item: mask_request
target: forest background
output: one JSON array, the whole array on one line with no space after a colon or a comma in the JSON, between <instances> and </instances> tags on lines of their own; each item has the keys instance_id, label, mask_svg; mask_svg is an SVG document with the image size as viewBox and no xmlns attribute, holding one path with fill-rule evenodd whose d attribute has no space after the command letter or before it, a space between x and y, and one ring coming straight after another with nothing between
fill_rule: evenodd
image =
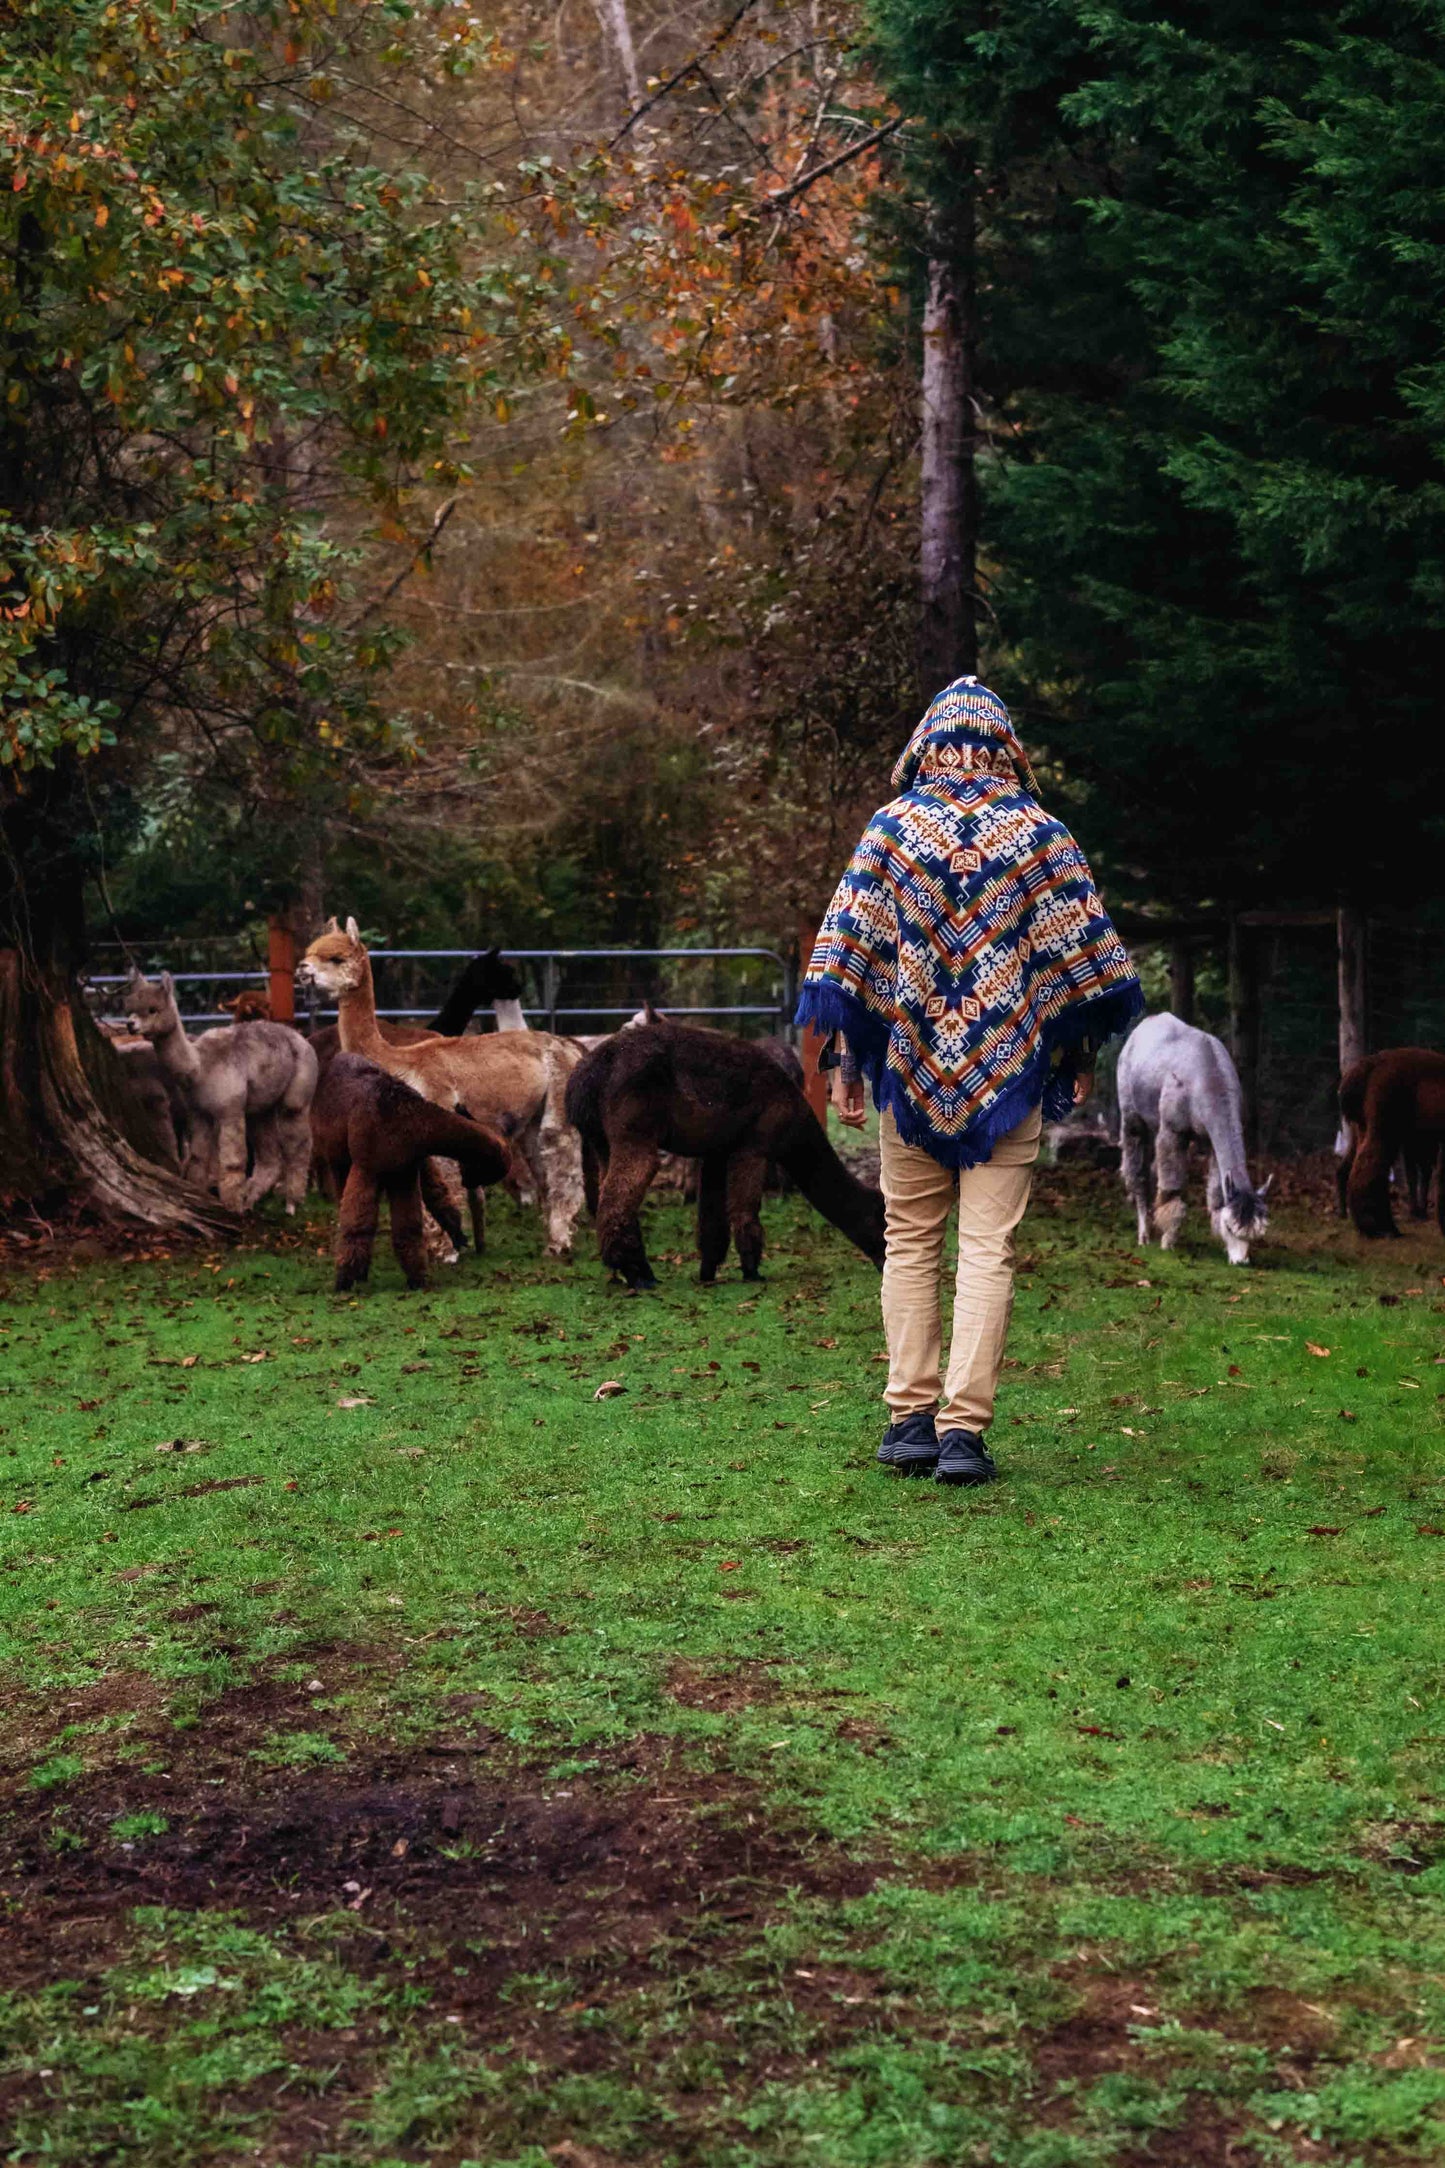
<instances>
[{"instance_id":1,"label":"forest background","mask_svg":"<svg viewBox=\"0 0 1445 2168\"><path fill-rule=\"evenodd\" d=\"M346 907L397 944L787 942L818 913L923 701L956 671L979 666L1012 703L1051 800L1079 828L1113 904L1140 915L1233 919L1253 909L1427 911L1440 844L1445 242L1441 5L1126 5L958 0L567 0L559 7L301 1L247 8L33 0L6 8L0 74L1 938L29 966L68 975L96 936L146 945Z\"/></svg>"}]
</instances>

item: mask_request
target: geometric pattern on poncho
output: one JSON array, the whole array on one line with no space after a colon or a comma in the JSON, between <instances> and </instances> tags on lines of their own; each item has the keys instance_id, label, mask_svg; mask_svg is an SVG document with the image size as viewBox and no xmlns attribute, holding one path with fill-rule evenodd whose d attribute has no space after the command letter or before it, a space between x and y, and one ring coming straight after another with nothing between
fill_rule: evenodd
<instances>
[{"instance_id":1,"label":"geometric pattern on poncho","mask_svg":"<svg viewBox=\"0 0 1445 2168\"><path fill-rule=\"evenodd\" d=\"M1096 1044L1125 1029L1144 1006L1137 976L1095 888L1086 860L1066 827L1044 811L1019 776L1031 773L1001 701L967 678L940 694L910 741L893 776L901 794L873 817L828 907L802 988L797 1021L844 1032L880 1107L891 1110L902 1136L954 1168L979 1164L1034 1106L1059 1119L1071 1106L1075 1055L1084 1039Z\"/></svg>"}]
</instances>

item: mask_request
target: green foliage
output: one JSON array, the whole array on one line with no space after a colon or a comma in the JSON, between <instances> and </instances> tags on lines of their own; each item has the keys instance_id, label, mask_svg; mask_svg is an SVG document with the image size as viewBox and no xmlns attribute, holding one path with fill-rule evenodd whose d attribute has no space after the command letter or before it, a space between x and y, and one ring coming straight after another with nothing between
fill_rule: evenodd
<instances>
[{"instance_id":1,"label":"green foliage","mask_svg":"<svg viewBox=\"0 0 1445 2168\"><path fill-rule=\"evenodd\" d=\"M986 519L998 572L999 660L1035 712L1034 730L1092 787L1086 832L1104 845L1115 878L1178 901L1313 902L1419 894L1435 852L1444 775L1433 714L1445 640L1445 539L1438 240L1445 185L1438 135L1441 10L1433 0L1216 8L1055 3L1010 11L1006 27L966 0L877 0L878 34L899 95L948 146L964 145L980 208L981 371L998 416ZM1359 819L1360 757L1368 740L1392 751L1370 778L1370 819Z\"/></svg>"},{"instance_id":2,"label":"green foliage","mask_svg":"<svg viewBox=\"0 0 1445 2168\"><path fill-rule=\"evenodd\" d=\"M428 53L433 11L316 4L235 12L206 0L117 8L98 0L27 0L10 20L0 62L0 747L7 828L24 834L25 774L107 752L130 785L212 783L233 809L266 810L290 844L361 790L368 763L407 761L408 725L378 697L397 639L385 613L358 595L365 529L408 546L410 512L465 481L458 432L477 403L551 352L526 280L498 267L487 197L463 187L442 194L417 167L376 165L333 80L341 54L349 80ZM456 58L459 28L436 10L436 34Z\"/></svg>"}]
</instances>

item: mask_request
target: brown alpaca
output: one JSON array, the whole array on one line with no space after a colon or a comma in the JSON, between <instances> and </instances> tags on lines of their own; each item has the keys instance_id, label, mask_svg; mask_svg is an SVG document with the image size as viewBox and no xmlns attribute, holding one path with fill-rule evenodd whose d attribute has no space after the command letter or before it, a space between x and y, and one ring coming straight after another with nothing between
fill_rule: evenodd
<instances>
[{"instance_id":1,"label":"brown alpaca","mask_svg":"<svg viewBox=\"0 0 1445 2168\"><path fill-rule=\"evenodd\" d=\"M218 1004L219 1009L230 1014L233 1024L271 1020L271 1009L269 995L259 988L245 988L228 997L219 997Z\"/></svg>"},{"instance_id":2,"label":"brown alpaca","mask_svg":"<svg viewBox=\"0 0 1445 2168\"><path fill-rule=\"evenodd\" d=\"M368 1278L382 1195L389 1202L391 1243L410 1288L425 1286L422 1197L424 1171L432 1154L455 1158L469 1187L480 1188L504 1178L510 1163L509 1148L501 1136L461 1115L429 1103L395 1077L358 1055L341 1053L328 1064L311 1105L311 1129L315 1158L340 1201L337 1236L335 1288L339 1293ZM443 1193L427 1200L434 1214L455 1217ZM462 1231L458 1222L448 1230L458 1242Z\"/></svg>"},{"instance_id":3,"label":"brown alpaca","mask_svg":"<svg viewBox=\"0 0 1445 2168\"><path fill-rule=\"evenodd\" d=\"M1340 1081L1340 1110L1348 1147L1339 1169L1340 1196L1360 1234L1370 1237L1397 1236L1389 1193L1389 1174L1397 1158L1404 1158L1410 1189L1412 1216L1424 1218L1430 1173L1445 1146L1445 1055L1422 1047L1385 1050L1353 1066ZM1436 1199L1439 1224L1445 1233L1445 1185L1443 1181Z\"/></svg>"},{"instance_id":4,"label":"brown alpaca","mask_svg":"<svg viewBox=\"0 0 1445 2168\"><path fill-rule=\"evenodd\" d=\"M569 1255L584 1194L580 1142L567 1123L562 1104L566 1078L581 1056L552 1035L515 1030L462 1038L428 1038L401 1047L388 1042L378 1028L370 961L354 917L342 932L332 923L310 946L298 969L298 979L337 1001L341 1046L399 1077L432 1103L461 1112L516 1141L514 1147L538 1175L551 1255ZM485 1205L480 1185L469 1190L475 1244L480 1251L485 1241Z\"/></svg>"},{"instance_id":5,"label":"brown alpaca","mask_svg":"<svg viewBox=\"0 0 1445 2168\"><path fill-rule=\"evenodd\" d=\"M797 1085L766 1049L716 1032L656 1021L626 1029L596 1048L574 1073L567 1087L567 1115L582 1134L602 1260L634 1289L656 1286L642 1240L638 1213L664 1151L700 1159L698 1234L702 1282L712 1283L733 1239L745 1279L758 1279L763 1246L760 1206L768 1162L780 1164L814 1206L881 1268L884 1254L884 1206L880 1193L857 1181L839 1159Z\"/></svg>"}]
</instances>

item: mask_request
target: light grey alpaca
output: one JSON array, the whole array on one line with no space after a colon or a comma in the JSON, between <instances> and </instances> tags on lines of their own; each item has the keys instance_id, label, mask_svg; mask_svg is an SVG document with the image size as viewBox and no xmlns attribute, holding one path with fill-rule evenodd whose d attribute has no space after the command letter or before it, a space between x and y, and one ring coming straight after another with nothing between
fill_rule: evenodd
<instances>
[{"instance_id":1,"label":"light grey alpaca","mask_svg":"<svg viewBox=\"0 0 1445 2168\"><path fill-rule=\"evenodd\" d=\"M1189 1141L1193 1138L1212 1152L1207 1193L1211 1223L1232 1264L1248 1264L1250 1241L1264 1238L1268 1222L1266 1199L1272 1177L1256 1192L1248 1173L1243 1134L1241 1085L1231 1057L1220 1040L1165 1012L1144 1018L1124 1045L1117 1071L1124 1184L1138 1214L1138 1240L1145 1245L1157 1228L1162 1249L1175 1248L1184 1218Z\"/></svg>"},{"instance_id":2,"label":"light grey alpaca","mask_svg":"<svg viewBox=\"0 0 1445 2168\"><path fill-rule=\"evenodd\" d=\"M280 1183L289 1215L305 1195L311 1152L309 1110L317 1079L317 1057L307 1041L285 1024L259 1021L213 1029L190 1041L181 1024L169 972L155 984L132 972L126 998L132 1028L153 1044L160 1064L182 1089L191 1112L190 1141L182 1172L202 1187L214 1186L230 1209L249 1210ZM253 1168L247 1179L248 1143Z\"/></svg>"}]
</instances>

